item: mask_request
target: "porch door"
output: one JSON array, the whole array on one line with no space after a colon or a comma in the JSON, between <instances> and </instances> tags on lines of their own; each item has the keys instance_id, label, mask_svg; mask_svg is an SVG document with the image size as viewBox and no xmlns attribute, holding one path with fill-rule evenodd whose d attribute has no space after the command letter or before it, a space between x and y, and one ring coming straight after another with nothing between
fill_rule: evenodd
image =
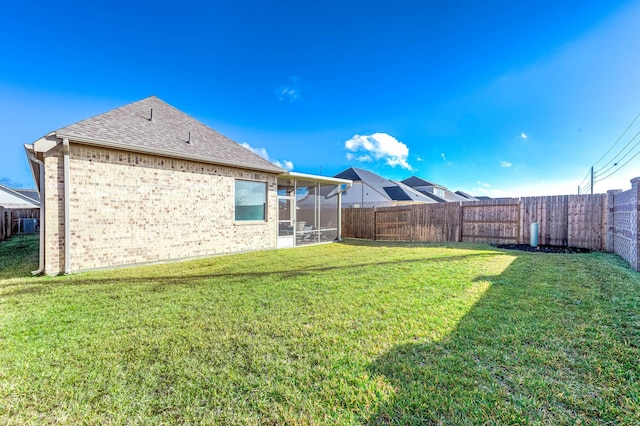
<instances>
[{"instance_id":1,"label":"porch door","mask_svg":"<svg viewBox=\"0 0 640 426\"><path fill-rule=\"evenodd\" d=\"M296 211L295 210L296 204L295 195L290 196L278 195L278 248L289 247L294 247L295 243L295 222L296 220L295 215Z\"/></svg>"}]
</instances>

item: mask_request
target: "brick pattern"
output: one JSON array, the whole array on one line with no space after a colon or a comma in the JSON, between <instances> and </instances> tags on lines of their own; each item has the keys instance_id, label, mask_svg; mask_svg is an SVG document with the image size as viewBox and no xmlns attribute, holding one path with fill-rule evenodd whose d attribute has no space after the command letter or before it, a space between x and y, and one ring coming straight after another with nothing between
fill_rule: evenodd
<instances>
[{"instance_id":1,"label":"brick pattern","mask_svg":"<svg viewBox=\"0 0 640 426\"><path fill-rule=\"evenodd\" d=\"M208 164L87 146L72 143L70 149L70 269L74 271L157 261L207 256L226 253L275 248L277 243L277 175ZM46 158L47 181L51 188L47 187L47 232L46 273L51 274L64 271L64 243L62 153ZM234 183L236 178L266 182L268 187L267 204L267 221L242 223L234 221Z\"/></svg>"},{"instance_id":2,"label":"brick pattern","mask_svg":"<svg viewBox=\"0 0 640 426\"><path fill-rule=\"evenodd\" d=\"M608 196L613 197L613 211L610 213L613 217L613 225L610 229L613 251L629 263L633 269L640 271L639 235L638 235L640 215L638 213L640 209L640 178L636 178L631 181L632 185L632 189L624 192L610 191Z\"/></svg>"},{"instance_id":3,"label":"brick pattern","mask_svg":"<svg viewBox=\"0 0 640 426\"><path fill-rule=\"evenodd\" d=\"M45 232L45 267L44 272L49 275L59 273L64 271L64 185L62 145L50 152L44 159L45 179L45 216L44 229L41 228L41 232Z\"/></svg>"}]
</instances>

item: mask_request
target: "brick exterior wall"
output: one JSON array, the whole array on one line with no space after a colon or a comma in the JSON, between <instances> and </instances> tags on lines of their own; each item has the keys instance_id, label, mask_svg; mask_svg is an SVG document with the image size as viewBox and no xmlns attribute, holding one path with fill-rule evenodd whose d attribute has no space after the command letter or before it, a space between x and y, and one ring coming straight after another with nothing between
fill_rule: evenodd
<instances>
[{"instance_id":1,"label":"brick exterior wall","mask_svg":"<svg viewBox=\"0 0 640 426\"><path fill-rule=\"evenodd\" d=\"M636 178L631 181L632 185L632 189L624 192L618 191L609 191L608 196L613 200L609 214L611 221L607 240L607 251L613 251L629 263L633 269L640 271L639 233L638 235L640 219L639 211L640 209L640 178Z\"/></svg>"},{"instance_id":2,"label":"brick exterior wall","mask_svg":"<svg viewBox=\"0 0 640 426\"><path fill-rule=\"evenodd\" d=\"M45 203L45 216L44 227L41 226L41 232L45 232L44 246L45 254L45 266L44 273L49 275L58 273L64 271L64 197L63 162L62 146L59 146L54 149L44 158L45 180L45 199L40 201Z\"/></svg>"},{"instance_id":3,"label":"brick exterior wall","mask_svg":"<svg viewBox=\"0 0 640 426\"><path fill-rule=\"evenodd\" d=\"M74 271L246 251L275 248L277 244L277 177L273 174L155 156L80 145L72 142L70 148L70 270ZM45 159L46 181L46 218L45 273L54 274L64 272L64 191L62 150L56 150ZM267 183L267 221L239 222L234 221L235 179L253 180Z\"/></svg>"}]
</instances>

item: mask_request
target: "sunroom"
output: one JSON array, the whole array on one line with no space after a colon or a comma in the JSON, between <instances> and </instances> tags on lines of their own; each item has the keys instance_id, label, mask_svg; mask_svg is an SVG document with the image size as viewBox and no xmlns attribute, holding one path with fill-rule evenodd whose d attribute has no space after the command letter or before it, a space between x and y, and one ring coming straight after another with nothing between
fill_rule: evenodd
<instances>
[{"instance_id":1,"label":"sunroom","mask_svg":"<svg viewBox=\"0 0 640 426\"><path fill-rule=\"evenodd\" d=\"M325 243L340 240L341 236L341 195L353 182L349 180L299 173L289 172L278 176L277 198L278 202L278 248L293 247L305 245Z\"/></svg>"}]
</instances>

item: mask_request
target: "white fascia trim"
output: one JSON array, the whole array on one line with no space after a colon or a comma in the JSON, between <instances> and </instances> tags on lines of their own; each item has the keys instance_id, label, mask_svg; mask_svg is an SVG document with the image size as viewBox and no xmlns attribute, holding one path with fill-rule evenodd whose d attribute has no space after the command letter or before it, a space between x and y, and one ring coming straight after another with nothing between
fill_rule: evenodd
<instances>
[{"instance_id":1,"label":"white fascia trim","mask_svg":"<svg viewBox=\"0 0 640 426\"><path fill-rule=\"evenodd\" d=\"M343 179L323 176L302 173L294 172L286 172L279 175L279 177L292 179L297 180L307 179L316 182L332 184L340 185L345 184L350 187L352 185L353 181L347 179Z\"/></svg>"}]
</instances>

